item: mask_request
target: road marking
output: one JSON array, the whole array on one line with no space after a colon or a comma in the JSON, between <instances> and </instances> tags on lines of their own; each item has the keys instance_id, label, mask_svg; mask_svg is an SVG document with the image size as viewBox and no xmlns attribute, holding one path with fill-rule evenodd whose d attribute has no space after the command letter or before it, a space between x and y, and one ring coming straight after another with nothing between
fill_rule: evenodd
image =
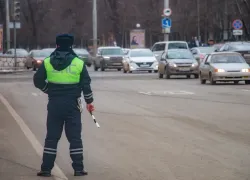
<instances>
[{"instance_id":1,"label":"road marking","mask_svg":"<svg viewBox=\"0 0 250 180\"><path fill-rule=\"evenodd\" d=\"M241 91L250 92L250 90L246 89L242 89L243 90Z\"/></svg>"},{"instance_id":2,"label":"road marking","mask_svg":"<svg viewBox=\"0 0 250 180\"><path fill-rule=\"evenodd\" d=\"M15 120L33 147L36 152L40 157L42 160L43 152L43 148L41 144L39 142L35 136L29 128L24 121L18 114L5 98L4 98L2 94L0 92L0 99L4 105L5 105L9 112ZM63 179L68 180L68 178L66 176L56 163L55 164L53 170L53 174L55 174L56 175L52 177L56 180L61 180Z\"/></svg>"},{"instance_id":3,"label":"road marking","mask_svg":"<svg viewBox=\"0 0 250 180\"><path fill-rule=\"evenodd\" d=\"M152 93L150 92L138 92L141 94L148 95L152 95Z\"/></svg>"},{"instance_id":4,"label":"road marking","mask_svg":"<svg viewBox=\"0 0 250 180\"><path fill-rule=\"evenodd\" d=\"M150 92L139 92L140 94L149 95L192 95L196 94L194 92L184 91L154 91Z\"/></svg>"},{"instance_id":5,"label":"road marking","mask_svg":"<svg viewBox=\"0 0 250 180\"><path fill-rule=\"evenodd\" d=\"M38 94L36 93L32 93L33 96L38 96Z\"/></svg>"}]
</instances>

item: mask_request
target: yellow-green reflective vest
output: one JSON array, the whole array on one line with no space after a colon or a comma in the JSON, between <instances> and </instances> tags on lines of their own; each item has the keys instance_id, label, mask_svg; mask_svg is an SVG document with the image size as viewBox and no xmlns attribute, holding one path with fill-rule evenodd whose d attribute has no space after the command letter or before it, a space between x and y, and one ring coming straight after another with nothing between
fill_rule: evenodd
<instances>
[{"instance_id":1,"label":"yellow-green reflective vest","mask_svg":"<svg viewBox=\"0 0 250 180\"><path fill-rule=\"evenodd\" d=\"M49 83L62 84L76 84L80 82L80 75L83 69L84 63L81 59L77 58L77 57L73 59L70 65L66 68L60 71L55 70L51 64L50 61L50 57L49 57L44 60L44 63L47 75L47 79Z\"/></svg>"}]
</instances>

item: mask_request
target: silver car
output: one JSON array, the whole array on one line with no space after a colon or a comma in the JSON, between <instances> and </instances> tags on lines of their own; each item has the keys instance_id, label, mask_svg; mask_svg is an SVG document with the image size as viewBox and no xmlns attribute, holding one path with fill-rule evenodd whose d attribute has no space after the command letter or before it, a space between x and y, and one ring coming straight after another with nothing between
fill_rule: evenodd
<instances>
[{"instance_id":1,"label":"silver car","mask_svg":"<svg viewBox=\"0 0 250 180\"><path fill-rule=\"evenodd\" d=\"M211 54L206 56L203 62L201 63L199 68L200 72L200 80L201 84L205 84L208 79L213 86L218 81L232 81L236 84L240 81L245 81L246 84L250 84L250 67L240 53L232 52L215 52Z\"/></svg>"},{"instance_id":2,"label":"silver car","mask_svg":"<svg viewBox=\"0 0 250 180\"><path fill-rule=\"evenodd\" d=\"M196 48L192 48L191 51L196 60L200 63L200 62L204 60L204 57L208 54L215 52L215 47L194 47Z\"/></svg>"},{"instance_id":3,"label":"silver car","mask_svg":"<svg viewBox=\"0 0 250 180\"><path fill-rule=\"evenodd\" d=\"M190 79L191 75L194 75L195 79L199 77L199 73L198 69L199 67L197 62L190 51L186 49L172 49L165 52L163 53L159 62L158 69L159 74L159 78L163 78L165 74L165 78L168 79L172 76L170 75L186 75L188 79L189 77Z\"/></svg>"}]
</instances>

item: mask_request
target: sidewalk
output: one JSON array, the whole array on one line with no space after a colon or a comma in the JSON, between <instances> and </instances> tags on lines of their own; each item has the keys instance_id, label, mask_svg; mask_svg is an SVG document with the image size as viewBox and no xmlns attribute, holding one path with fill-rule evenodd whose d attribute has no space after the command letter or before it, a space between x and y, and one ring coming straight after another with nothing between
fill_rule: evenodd
<instances>
[{"instance_id":1,"label":"sidewalk","mask_svg":"<svg viewBox=\"0 0 250 180\"><path fill-rule=\"evenodd\" d=\"M5 107L0 100L0 180L43 180L44 178L38 177L35 175L40 168L41 158L37 155L35 151L15 121L9 113L6 107ZM46 178L46 179L50 180L54 180L54 178Z\"/></svg>"}]
</instances>

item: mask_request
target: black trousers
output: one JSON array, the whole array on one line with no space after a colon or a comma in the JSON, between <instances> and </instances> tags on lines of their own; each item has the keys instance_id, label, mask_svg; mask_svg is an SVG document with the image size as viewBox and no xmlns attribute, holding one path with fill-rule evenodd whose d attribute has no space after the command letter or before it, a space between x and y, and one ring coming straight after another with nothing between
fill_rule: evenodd
<instances>
[{"instance_id":1,"label":"black trousers","mask_svg":"<svg viewBox=\"0 0 250 180\"><path fill-rule=\"evenodd\" d=\"M82 127L81 120L81 113L77 106L77 98L54 98L50 99L47 107L48 111L47 120L47 135L45 141L44 151L43 156L43 162L41 166L41 170L46 171L51 171L54 166L54 163L56 158L58 141L60 140L63 129L65 127L66 136L70 144L70 156L73 162L72 166L75 171L81 171L84 169L83 162L83 148L81 136Z\"/></svg>"}]
</instances>

